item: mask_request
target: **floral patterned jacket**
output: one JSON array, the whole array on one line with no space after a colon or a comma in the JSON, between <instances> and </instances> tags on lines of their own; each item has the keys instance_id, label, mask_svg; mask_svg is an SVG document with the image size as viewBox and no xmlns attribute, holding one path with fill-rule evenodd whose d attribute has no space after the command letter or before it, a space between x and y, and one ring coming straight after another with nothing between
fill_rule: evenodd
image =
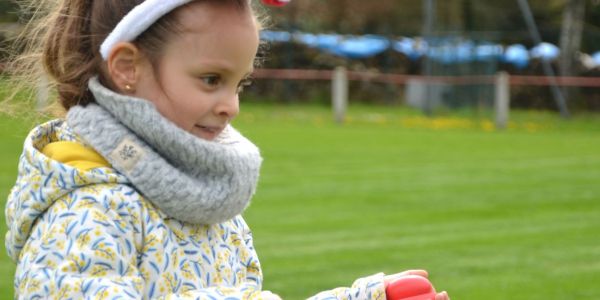
<instances>
[{"instance_id":1,"label":"floral patterned jacket","mask_svg":"<svg viewBox=\"0 0 600 300\"><path fill-rule=\"evenodd\" d=\"M26 139L20 162L17 182L9 197L6 208L6 217L9 230L5 240L9 256L18 263L14 281L15 299L268 299L262 292L262 275L259 261L253 245L251 232L241 215L221 224L207 225L193 225L170 218L141 196L128 182L127 178L113 170L96 152L89 148L59 119L36 127ZM351 288L340 288L320 293L312 299L385 299L381 273L373 276L357 280ZM58 142L72 150L65 152L50 149Z\"/></svg>"}]
</instances>

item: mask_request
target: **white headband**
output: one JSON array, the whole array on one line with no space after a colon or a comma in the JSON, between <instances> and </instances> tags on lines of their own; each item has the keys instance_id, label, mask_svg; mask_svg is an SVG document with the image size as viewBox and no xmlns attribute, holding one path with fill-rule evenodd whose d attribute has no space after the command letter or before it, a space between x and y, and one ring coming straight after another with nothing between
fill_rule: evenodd
<instances>
[{"instance_id":1,"label":"white headband","mask_svg":"<svg viewBox=\"0 0 600 300\"><path fill-rule=\"evenodd\" d=\"M106 60L112 49L118 42L131 42L156 22L156 21L176 8L194 0L145 0L145 1L133 8L116 26L104 41L100 48L100 52L104 60Z\"/></svg>"}]
</instances>

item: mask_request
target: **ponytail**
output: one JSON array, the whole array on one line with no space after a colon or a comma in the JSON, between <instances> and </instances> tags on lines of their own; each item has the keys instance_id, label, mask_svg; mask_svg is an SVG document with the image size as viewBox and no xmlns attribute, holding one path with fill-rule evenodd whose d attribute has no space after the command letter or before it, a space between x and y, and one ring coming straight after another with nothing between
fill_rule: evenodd
<instances>
[{"instance_id":1,"label":"ponytail","mask_svg":"<svg viewBox=\"0 0 600 300\"><path fill-rule=\"evenodd\" d=\"M51 18L51 22L47 24L49 29L44 36L44 41L42 61L45 69L49 76L55 81L58 97L63 107L67 109L77 104L86 104L93 101L93 97L87 88L87 82L95 74L99 74L99 68L100 62L92 40L92 33L90 29L90 24L92 8L91 1L63 1L62 5Z\"/></svg>"}]
</instances>

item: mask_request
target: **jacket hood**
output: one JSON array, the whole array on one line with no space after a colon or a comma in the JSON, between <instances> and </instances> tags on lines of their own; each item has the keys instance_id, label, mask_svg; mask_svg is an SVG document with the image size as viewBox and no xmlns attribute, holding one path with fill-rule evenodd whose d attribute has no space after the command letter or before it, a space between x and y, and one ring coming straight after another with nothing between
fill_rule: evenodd
<instances>
[{"instance_id":1,"label":"jacket hood","mask_svg":"<svg viewBox=\"0 0 600 300\"><path fill-rule=\"evenodd\" d=\"M111 183L120 183L127 184L128 180L109 166L95 151L87 146L71 131L63 120L54 120L41 125L33 129L26 138L19 163L17 180L8 197L5 212L8 229L5 239L6 251L14 261L18 261L20 252L26 242L37 219L41 217L48 208L64 196L76 189L89 185Z\"/></svg>"}]
</instances>

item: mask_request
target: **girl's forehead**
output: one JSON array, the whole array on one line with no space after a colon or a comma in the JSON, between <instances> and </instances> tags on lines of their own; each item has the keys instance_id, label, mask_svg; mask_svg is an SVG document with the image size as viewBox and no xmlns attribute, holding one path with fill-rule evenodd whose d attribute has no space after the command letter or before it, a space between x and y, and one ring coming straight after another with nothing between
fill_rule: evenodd
<instances>
[{"instance_id":1,"label":"girl's forehead","mask_svg":"<svg viewBox=\"0 0 600 300\"><path fill-rule=\"evenodd\" d=\"M180 27L180 33L168 43L166 52L170 58L187 65L191 68L196 65L206 66L211 65L234 72L248 72L253 66L259 41L257 24L251 12L242 10L234 6L214 4L213 2L197 2L184 8L185 10L178 11L177 21Z\"/></svg>"},{"instance_id":2,"label":"girl's forehead","mask_svg":"<svg viewBox=\"0 0 600 300\"><path fill-rule=\"evenodd\" d=\"M205 47L213 45L222 44L233 45L241 43L248 43L258 38L258 26L253 15L249 10L243 11L236 7L231 5L216 4L213 2L197 2L187 6L177 13L177 21L179 26L181 39L189 43L203 43L199 46ZM206 42L215 42L207 45Z\"/></svg>"},{"instance_id":3,"label":"girl's forehead","mask_svg":"<svg viewBox=\"0 0 600 300\"><path fill-rule=\"evenodd\" d=\"M252 13L248 10L242 10L238 7L232 5L220 4L210 1L200 1L184 7L185 10L178 11L177 22L179 23L180 31L178 38L172 39L173 43L167 47L171 48L176 47L176 52L196 52L200 51L204 54L210 54L215 51L219 56L223 51L228 52L241 47L252 49L254 44L258 49L258 26Z\"/></svg>"},{"instance_id":4,"label":"girl's forehead","mask_svg":"<svg viewBox=\"0 0 600 300\"><path fill-rule=\"evenodd\" d=\"M206 30L227 24L256 27L255 19L250 8L243 9L229 1L196 1L182 7L176 11L176 17L182 31L201 31Z\"/></svg>"}]
</instances>

